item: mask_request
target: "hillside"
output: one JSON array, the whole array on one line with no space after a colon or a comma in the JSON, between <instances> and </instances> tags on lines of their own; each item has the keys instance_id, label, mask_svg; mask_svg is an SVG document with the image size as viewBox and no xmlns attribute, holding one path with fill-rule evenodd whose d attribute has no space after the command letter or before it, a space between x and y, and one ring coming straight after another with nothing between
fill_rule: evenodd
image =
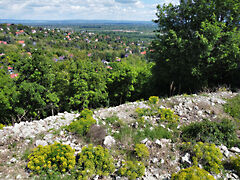
<instances>
[{"instance_id":1,"label":"hillside","mask_svg":"<svg viewBox=\"0 0 240 180\"><path fill-rule=\"evenodd\" d=\"M96 124L92 124L85 135L80 135L75 132L71 132L71 128L65 128L78 117L84 115L77 113L73 113L66 112L40 120L35 120L31 122L24 122L18 123L13 126L4 127L0 132L0 179L24 179L47 178L43 175L31 175L31 171L27 166L29 162L28 157L34 147L41 145L49 145L58 142L71 146L75 151L75 155L81 152L83 147L88 144L101 145L109 150L110 155L114 158L114 172L109 176L99 176L94 173L93 179L129 179L118 171L122 168L122 160L142 161L145 166L144 174L142 178L147 180L158 179L170 179L172 174L177 172L181 169L187 168L193 165L193 157L196 152L194 149L196 141L202 141L214 143L220 151L210 151L211 155L220 154L213 158L214 163L210 165L204 157L198 159L198 166L204 168L208 167L216 179L239 179L239 172L232 169L230 158L240 154L239 137L240 137L239 126L236 126L234 118L225 112L226 106L231 101L227 100L238 96L237 93L233 93L229 91L219 91L217 92L174 96L170 98L163 98L156 102L154 97L148 101L142 101L127 103L114 107L95 109L92 117L96 120ZM198 135L195 137L192 131L192 137L189 135L192 123L196 123L195 126L199 128L210 128L200 130ZM54 179L64 178L67 179L74 179L68 172L62 175L56 175L51 177ZM141 151L136 151L136 144L144 144ZM208 153L208 149L203 148L201 152ZM146 146L150 154L143 150ZM215 170L207 166L217 166ZM192 143L184 143L184 142L192 141ZM144 152L140 158L140 152ZM168 107L172 110L168 112ZM221 173L216 173L218 169Z\"/></svg>"}]
</instances>

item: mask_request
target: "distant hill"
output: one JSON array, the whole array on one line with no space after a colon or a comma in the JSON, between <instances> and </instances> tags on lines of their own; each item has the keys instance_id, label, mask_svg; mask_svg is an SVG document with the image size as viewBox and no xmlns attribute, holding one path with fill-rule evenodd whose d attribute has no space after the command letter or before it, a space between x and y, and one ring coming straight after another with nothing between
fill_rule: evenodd
<instances>
[{"instance_id":1,"label":"distant hill","mask_svg":"<svg viewBox=\"0 0 240 180\"><path fill-rule=\"evenodd\" d=\"M153 22L149 21L137 21L119 20L26 20L8 19L0 19L0 23L5 23L22 24L27 24L25 25L34 24L67 24L65 25L72 24L147 24L149 25L154 24Z\"/></svg>"}]
</instances>

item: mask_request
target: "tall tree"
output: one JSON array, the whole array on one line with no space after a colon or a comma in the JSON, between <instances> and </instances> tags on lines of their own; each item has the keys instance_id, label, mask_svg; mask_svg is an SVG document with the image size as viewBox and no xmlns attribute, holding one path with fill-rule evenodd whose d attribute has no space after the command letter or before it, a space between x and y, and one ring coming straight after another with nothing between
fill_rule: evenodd
<instances>
[{"instance_id":1,"label":"tall tree","mask_svg":"<svg viewBox=\"0 0 240 180\"><path fill-rule=\"evenodd\" d=\"M192 92L198 90L203 87L212 87L220 84L237 85L236 74L239 73L240 57L240 1L238 0L189 0L185 1L181 0L179 5L174 5L170 4L157 7L157 20L154 22L158 24L157 36L156 40L152 42L152 47L151 59L156 62L153 73L155 77L155 82L158 92L167 93L171 87L176 93L185 92Z\"/></svg>"}]
</instances>

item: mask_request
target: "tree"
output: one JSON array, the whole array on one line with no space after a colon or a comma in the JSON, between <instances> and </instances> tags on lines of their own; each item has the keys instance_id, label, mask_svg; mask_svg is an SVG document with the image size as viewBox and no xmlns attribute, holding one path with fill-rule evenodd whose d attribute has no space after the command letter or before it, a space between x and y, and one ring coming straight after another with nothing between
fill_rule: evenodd
<instances>
[{"instance_id":1,"label":"tree","mask_svg":"<svg viewBox=\"0 0 240 180\"><path fill-rule=\"evenodd\" d=\"M32 53L32 57L23 58L17 62L15 66L18 72L19 72L19 76L16 83L18 88L17 90L20 92L18 97L19 101L18 108L16 108L16 112L19 120L29 120L29 118L41 118L46 116L50 114L50 113L54 114L54 110L58 107L59 99L57 95L54 91L54 86L55 76L52 70L53 61L44 56L44 51L37 50Z\"/></svg>"},{"instance_id":2,"label":"tree","mask_svg":"<svg viewBox=\"0 0 240 180\"><path fill-rule=\"evenodd\" d=\"M10 78L9 74L7 74L5 69L0 69L0 123L6 124L11 123L13 123L14 117L14 105L16 100L17 102L17 96L18 92L16 91L16 87L13 81L14 80Z\"/></svg>"},{"instance_id":3,"label":"tree","mask_svg":"<svg viewBox=\"0 0 240 180\"><path fill-rule=\"evenodd\" d=\"M186 92L193 92L205 87L212 87L217 85L224 84L235 86L239 86L235 75L239 74L240 56L240 33L239 29L240 25L240 2L237 0L228 0L224 1L218 0L191 0L185 1L181 0L179 5L174 5L170 4L157 7L157 20L154 22L158 24L157 37L152 43L152 50L150 57L156 64L153 69L153 73L155 78L155 85L158 92L166 93L170 90L176 89L177 93Z\"/></svg>"},{"instance_id":4,"label":"tree","mask_svg":"<svg viewBox=\"0 0 240 180\"><path fill-rule=\"evenodd\" d=\"M103 65L100 61L96 61L92 62L86 59L76 59L71 62L70 75L69 98L70 102L69 103L71 107L72 110L81 110L85 108L94 108L98 107L103 106L106 104L107 100L106 83L106 79Z\"/></svg>"}]
</instances>

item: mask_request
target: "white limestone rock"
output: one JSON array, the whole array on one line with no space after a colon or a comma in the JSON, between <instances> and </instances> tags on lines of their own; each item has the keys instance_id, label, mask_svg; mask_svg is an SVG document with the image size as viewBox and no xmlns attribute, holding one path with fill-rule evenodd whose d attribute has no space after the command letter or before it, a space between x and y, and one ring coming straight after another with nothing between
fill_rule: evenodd
<instances>
[{"instance_id":1,"label":"white limestone rock","mask_svg":"<svg viewBox=\"0 0 240 180\"><path fill-rule=\"evenodd\" d=\"M43 146L49 145L48 144L46 141L42 140L37 140L35 143L36 146L42 145Z\"/></svg>"},{"instance_id":2,"label":"white limestone rock","mask_svg":"<svg viewBox=\"0 0 240 180\"><path fill-rule=\"evenodd\" d=\"M114 138L111 136L106 136L104 140L104 145L109 148L113 146L114 144L115 146L115 142L116 142Z\"/></svg>"}]
</instances>

